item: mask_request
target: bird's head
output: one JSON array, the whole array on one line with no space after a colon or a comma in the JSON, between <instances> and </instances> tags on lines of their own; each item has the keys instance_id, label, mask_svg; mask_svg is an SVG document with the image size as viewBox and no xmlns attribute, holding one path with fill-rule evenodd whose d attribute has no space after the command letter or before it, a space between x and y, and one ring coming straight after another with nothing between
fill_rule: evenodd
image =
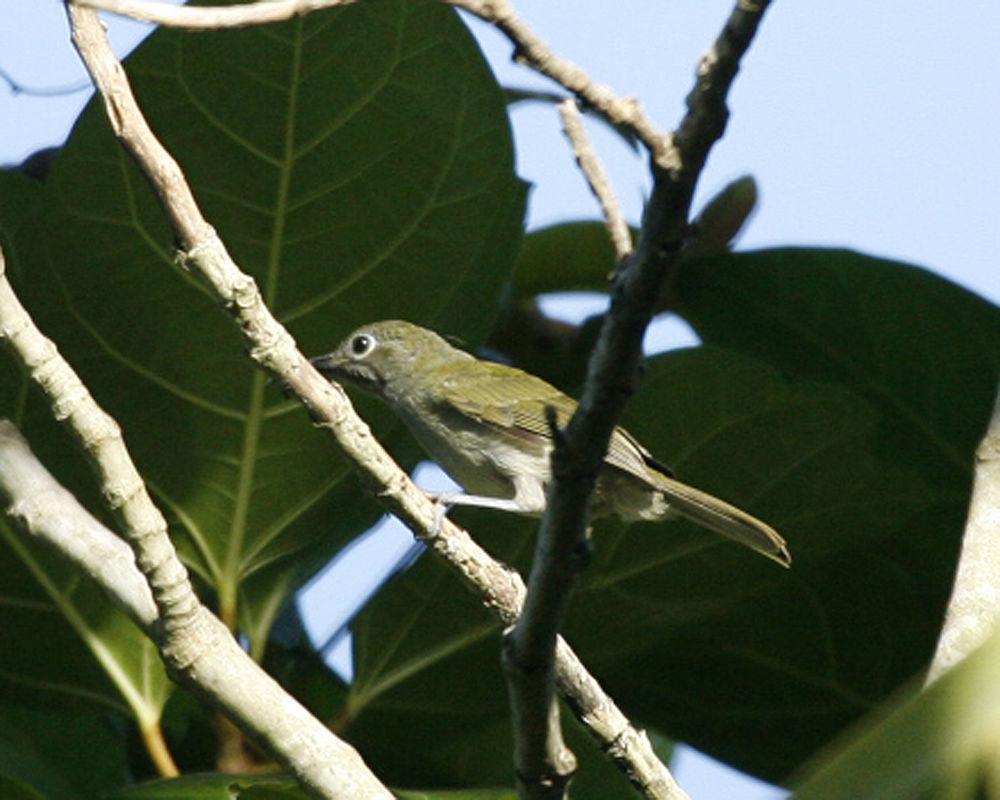
<instances>
[{"instance_id":1,"label":"bird's head","mask_svg":"<svg viewBox=\"0 0 1000 800\"><path fill-rule=\"evenodd\" d=\"M343 340L333 352L311 359L311 363L324 377L341 382L346 382L383 397L389 398L420 390L420 382L432 368L452 360L472 358L468 354L453 347L438 334L409 322L398 320L387 320L369 324L358 328Z\"/></svg>"}]
</instances>

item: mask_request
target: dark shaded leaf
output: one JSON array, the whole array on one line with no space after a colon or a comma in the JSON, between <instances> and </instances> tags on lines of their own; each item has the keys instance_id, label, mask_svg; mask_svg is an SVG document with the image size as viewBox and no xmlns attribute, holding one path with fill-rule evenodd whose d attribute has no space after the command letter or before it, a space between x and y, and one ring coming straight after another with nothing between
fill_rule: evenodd
<instances>
[{"instance_id":1,"label":"dark shaded leaf","mask_svg":"<svg viewBox=\"0 0 1000 800\"><path fill-rule=\"evenodd\" d=\"M970 800L995 796L996 721L1000 712L1000 694L996 666L1000 657L1000 637L995 635L978 650L922 693L916 682L897 694L885 708L880 708L801 770L795 796L804 800L846 800L863 796L889 800L931 799Z\"/></svg>"},{"instance_id":2,"label":"dark shaded leaf","mask_svg":"<svg viewBox=\"0 0 1000 800\"><path fill-rule=\"evenodd\" d=\"M525 238L517 263L513 287L515 298L531 298L544 293L581 291L606 292L609 286L609 277L615 263L614 251L606 228L602 223L594 221L576 221L553 225L533 232Z\"/></svg>"},{"instance_id":3,"label":"dark shaded leaf","mask_svg":"<svg viewBox=\"0 0 1000 800\"><path fill-rule=\"evenodd\" d=\"M393 315L431 324L447 316L449 329L474 341L486 335L517 246L524 192L513 176L510 138L502 98L476 47L452 11L437 4L388 1L317 14L278 26L200 35L160 30L127 60L133 85L154 128L184 168L204 209L242 267L254 275L271 307L310 353L322 352L360 322ZM232 624L235 611L258 653L276 613L305 578L378 514L375 503L357 503L358 484L328 442L311 430L307 417L242 356L240 340L209 294L173 262L167 225L147 184L113 139L99 104L90 105L79 121L46 182L45 242L31 253L32 308L109 411L123 424L133 454L170 521L180 551Z\"/></svg>"},{"instance_id":4,"label":"dark shaded leaf","mask_svg":"<svg viewBox=\"0 0 1000 800\"><path fill-rule=\"evenodd\" d=\"M121 718L74 698L66 698L58 709L22 705L5 692L0 699L0 777L0 789L4 800L25 797L43 797L47 800L88 800L124 782L128 775L123 753L123 727ZM17 788L7 795L4 780L13 783Z\"/></svg>"}]
</instances>

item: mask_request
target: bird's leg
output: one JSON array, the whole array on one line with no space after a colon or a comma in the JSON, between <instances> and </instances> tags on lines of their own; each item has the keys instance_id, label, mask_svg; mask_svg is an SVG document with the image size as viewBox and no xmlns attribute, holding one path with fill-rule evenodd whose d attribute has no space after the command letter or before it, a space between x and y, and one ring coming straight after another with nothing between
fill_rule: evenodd
<instances>
[{"instance_id":1,"label":"bird's leg","mask_svg":"<svg viewBox=\"0 0 1000 800\"><path fill-rule=\"evenodd\" d=\"M427 492L428 497L436 504L435 521L433 531L434 536L439 533L445 517L453 506L467 506L492 509L516 513L524 513L524 510L515 498L500 498L468 494L460 492Z\"/></svg>"},{"instance_id":2,"label":"bird's leg","mask_svg":"<svg viewBox=\"0 0 1000 800\"><path fill-rule=\"evenodd\" d=\"M458 492L447 492L441 493L427 492L428 496L436 503L448 507L459 505L493 509L514 512L523 512L522 508L514 498L502 498L474 495Z\"/></svg>"}]
</instances>

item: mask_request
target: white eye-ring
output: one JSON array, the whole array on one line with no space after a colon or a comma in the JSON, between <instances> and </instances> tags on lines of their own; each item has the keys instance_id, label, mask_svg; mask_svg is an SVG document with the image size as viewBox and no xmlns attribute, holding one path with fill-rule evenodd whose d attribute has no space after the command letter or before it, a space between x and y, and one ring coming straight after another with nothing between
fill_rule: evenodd
<instances>
[{"instance_id":1,"label":"white eye-ring","mask_svg":"<svg viewBox=\"0 0 1000 800\"><path fill-rule=\"evenodd\" d=\"M377 343L375 338L368 334L358 334L351 339L350 346L350 350L353 357L358 358L363 358L370 354L375 348Z\"/></svg>"}]
</instances>

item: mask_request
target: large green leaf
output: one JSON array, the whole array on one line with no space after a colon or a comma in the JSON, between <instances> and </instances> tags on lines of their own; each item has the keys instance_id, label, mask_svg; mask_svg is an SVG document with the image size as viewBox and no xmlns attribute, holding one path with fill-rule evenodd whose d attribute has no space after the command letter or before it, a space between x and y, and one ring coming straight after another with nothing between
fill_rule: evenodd
<instances>
[{"instance_id":1,"label":"large green leaf","mask_svg":"<svg viewBox=\"0 0 1000 800\"><path fill-rule=\"evenodd\" d=\"M385 1L317 14L279 26L196 35L158 30L126 63L134 88L153 126L185 170L198 199L242 266L256 277L271 307L309 353L323 352L362 321L397 316L432 324L447 316L449 330L475 342L485 336L513 262L525 193L512 174L511 142L502 97L466 29L440 4ZM101 108L93 103L79 121L46 182L45 239L34 251L26 293L43 324L106 407L123 423L129 445L159 504L168 512L181 554L216 596L223 616L232 623L238 607L242 627L259 653L275 615L304 578L377 515L377 505L357 501L358 485L328 442L311 430L306 416L242 356L242 344L216 302L173 262L167 225L145 181L113 139Z\"/></svg>"},{"instance_id":2,"label":"large green leaf","mask_svg":"<svg viewBox=\"0 0 1000 800\"><path fill-rule=\"evenodd\" d=\"M243 268L254 274L272 308L309 354L327 351L356 324L393 315L443 327L473 343L486 336L511 269L520 231L525 189L513 176L511 142L502 97L469 34L451 11L436 3L395 0L353 6L266 28L196 35L158 30L125 64L152 126L184 168L199 201ZM327 441L312 430L304 414L242 356L242 342L213 298L173 262L170 233L151 190L111 135L101 106L93 102L82 115L42 187L13 172L4 172L0 222L16 288L45 333L53 338L101 403L123 424L127 443L171 525L171 533L209 600L215 597L228 621L238 621L259 655L275 616L306 577L379 513L376 503L360 498L357 483ZM91 693L121 712L123 696L143 723L131 695L145 676L139 699L159 715L165 697L162 671L141 636L60 563L9 533L2 553L18 583L25 579L53 633L27 640L8 674L20 701L37 702L22 690L27 678L50 681L49 672L31 674L32 664L64 639L67 658L47 665L69 694ZM48 409L29 391L17 366L5 354L0 361L0 413L17 418L46 465L99 515L103 513L88 470L66 434L53 428ZM394 422L376 410L368 418L391 444Z\"/></svg>"},{"instance_id":3,"label":"large green leaf","mask_svg":"<svg viewBox=\"0 0 1000 800\"><path fill-rule=\"evenodd\" d=\"M48 800L90 800L119 785L128 778L128 767L125 756L125 738L120 719L76 698L66 697L59 707L27 706L15 699L8 698L5 690L0 701L0 796L7 800L39 797Z\"/></svg>"},{"instance_id":4,"label":"large green leaf","mask_svg":"<svg viewBox=\"0 0 1000 800\"><path fill-rule=\"evenodd\" d=\"M185 776L175 779L152 782L135 786L108 796L107 800L305 800L308 796L293 779L281 776L241 775L223 775L214 774ZM398 790L393 793L401 800L516 800L516 793L512 790L498 789L483 789L470 791L442 791Z\"/></svg>"},{"instance_id":5,"label":"large green leaf","mask_svg":"<svg viewBox=\"0 0 1000 800\"><path fill-rule=\"evenodd\" d=\"M804 800L850 800L863 796L889 800L912 800L916 798L962 800L996 797L997 724L1000 719L1000 690L997 667L1000 656L1000 636L995 635L978 650L922 693L918 684L906 687L888 706L877 711L802 769L795 796Z\"/></svg>"},{"instance_id":6,"label":"large green leaf","mask_svg":"<svg viewBox=\"0 0 1000 800\"><path fill-rule=\"evenodd\" d=\"M787 572L687 523L634 526L598 537L595 562L572 610L568 635L617 699L640 721L762 777L778 780L810 752L919 668L933 642L955 537L931 554L915 540L897 543L898 532L960 524L961 498L872 455L872 442L877 436L877 414L862 400L839 386L788 381L762 362L704 346L657 359L630 411L631 429L685 480L734 502L772 524L787 537L794 562Z\"/></svg>"},{"instance_id":7,"label":"large green leaf","mask_svg":"<svg viewBox=\"0 0 1000 800\"><path fill-rule=\"evenodd\" d=\"M971 453L983 431L1000 373L1000 314L995 306L920 268L847 251L787 249L737 255L687 265L680 275L678 311L706 341L758 356L794 378L840 383L868 401L879 413L879 454L897 459L935 483L965 493L970 479Z\"/></svg>"},{"instance_id":8,"label":"large green leaf","mask_svg":"<svg viewBox=\"0 0 1000 800\"><path fill-rule=\"evenodd\" d=\"M31 697L58 710L68 698L94 705L107 711L132 712L142 730L156 727L171 689L154 645L124 615L115 608L92 582L41 548L26 540L4 520L0 520L0 618L6 638L18 645L5 648L0 656L2 683L13 698ZM53 650L62 653L59 659L52 659Z\"/></svg>"},{"instance_id":9,"label":"large green leaf","mask_svg":"<svg viewBox=\"0 0 1000 800\"><path fill-rule=\"evenodd\" d=\"M533 232L526 236L517 263L513 291L517 298L529 298L546 293L579 291L602 292L608 290L609 276L615 262L614 251L605 225L599 222L576 221L556 224Z\"/></svg>"},{"instance_id":10,"label":"large green leaf","mask_svg":"<svg viewBox=\"0 0 1000 800\"><path fill-rule=\"evenodd\" d=\"M40 794L27 784L17 780L0 775L0 795L9 800L45 800L44 796Z\"/></svg>"},{"instance_id":11,"label":"large green leaf","mask_svg":"<svg viewBox=\"0 0 1000 800\"><path fill-rule=\"evenodd\" d=\"M286 776L258 775L191 774L172 779L153 781L129 787L109 795L107 800L304 800L308 797L295 780Z\"/></svg>"}]
</instances>

